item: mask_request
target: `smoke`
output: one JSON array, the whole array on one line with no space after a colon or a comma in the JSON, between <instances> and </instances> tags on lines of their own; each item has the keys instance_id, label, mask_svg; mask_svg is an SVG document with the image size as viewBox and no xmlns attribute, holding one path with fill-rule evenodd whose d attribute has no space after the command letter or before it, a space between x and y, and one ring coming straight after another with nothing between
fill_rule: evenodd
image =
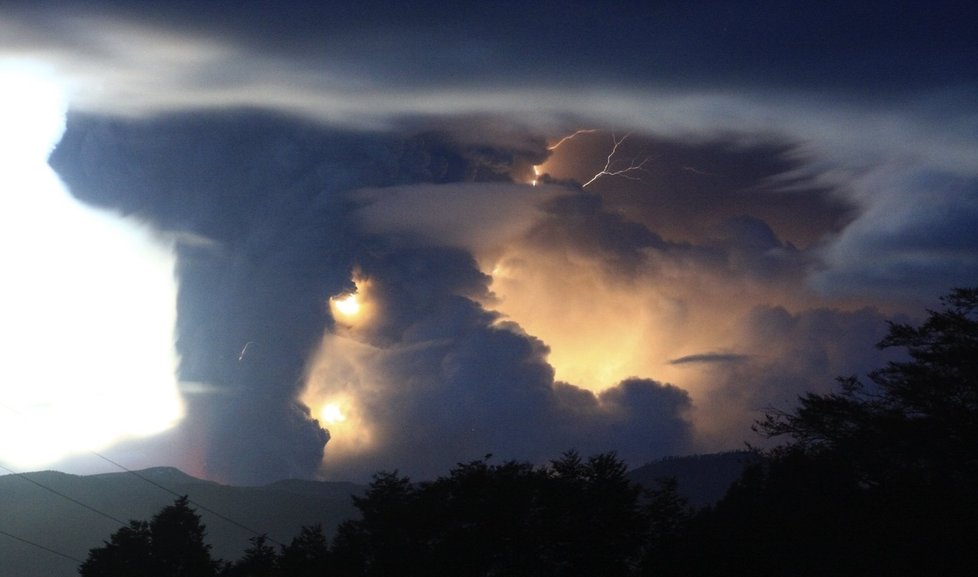
<instances>
[{"instance_id":1,"label":"smoke","mask_svg":"<svg viewBox=\"0 0 978 577\"><path fill-rule=\"evenodd\" d=\"M882 359L871 346L887 314L919 308L955 284L974 282L975 236L974 45L966 17L946 17L949 5L900 12L883 24L846 5L820 7L820 17L774 5L743 11L635 5L594 16L545 3L516 12L475 4L454 11L456 25L433 27L442 5L373 3L343 14L324 4L283 10L251 4L228 11L202 4L167 3L137 14L109 0L72 11L45 1L13 6L0 24L0 50L45 62L71 94L74 113L51 162L79 200L149 224L169 240L177 278L176 351L186 416L180 427L150 450L177 455L190 472L248 484L288 476L355 476L394 466L424 476L485 452L540 460L560 451L617 449L633 463L676 452L740 446L752 418L767 405L789 403L802 389L825 390L835 376L877 365ZM580 190L605 165L610 147L626 131L632 132L615 153L625 165L642 166L631 181L606 175ZM342 313L334 298L355 293L361 309ZM549 150L546 145L582 126L595 129ZM940 19L940 39L908 33ZM762 62L730 57L766 53Z\"/></svg>"},{"instance_id":2,"label":"smoke","mask_svg":"<svg viewBox=\"0 0 978 577\"><path fill-rule=\"evenodd\" d=\"M882 313L850 299L833 300L811 289L810 279L825 267L825 251L861 220L852 200L805 171L807 164L788 144L673 141L634 135L624 153L650 155L648 182L600 180L583 192L565 167L579 167L600 140L547 153L545 138L496 129L478 138L480 123L445 123L445 130L364 133L319 127L269 114L178 115L139 122L75 115L51 161L81 199L150 221L175 238L179 284L177 340L186 417L171 442L188 470L213 478L251 483L289 476L364 478L381 467L424 477L483 454L540 461L571 448L586 452L616 450L633 464L676 453L733 448L754 440L748 426L768 406L789 406L803 390L828 390L835 376L865 371L883 361L873 345L885 327ZM529 167L545 162L552 183L528 187ZM685 215L688 229L663 220L660 214ZM342 310L335 305L340 297L354 299L358 306ZM800 208L809 218L795 226Z\"/></svg>"},{"instance_id":3,"label":"smoke","mask_svg":"<svg viewBox=\"0 0 978 577\"><path fill-rule=\"evenodd\" d=\"M423 132L415 136L360 134L311 127L272 116L189 115L143 121L127 121L75 115L51 160L75 195L91 203L148 220L176 239L178 294L177 343L187 416L174 442L186 444L176 452L195 456L182 466L209 477L244 482L313 475L319 469L328 433L298 398L303 390L307 361L324 336L337 328L329 312L329 297L351 289L351 272L359 267L368 272L379 266L386 276L416 279L410 293L380 293L391 289L378 281L374 288L384 297L374 340L394 343L421 317L432 313L433 301L483 289L487 281L464 252L432 259L420 253L413 258L376 260L385 245L396 241L363 233L349 216L364 200L341 191L424 180L501 179L509 168L542 156L542 144L528 156L483 143L476 150L443 134Z\"/></svg>"},{"instance_id":4,"label":"smoke","mask_svg":"<svg viewBox=\"0 0 978 577\"><path fill-rule=\"evenodd\" d=\"M598 438L617 448L644 442L643 450L628 453L637 463L673 451L729 449L753 440L749 425L771 406L788 406L805 390L828 390L835 376L866 370L881 358L873 347L885 325L882 314L868 307L855 314L842 304L833 309L806 285L810 271L820 263L818 242L803 250L780 238L764 220L745 214L726 216L735 210L764 213L785 224L800 205L817 212L805 226L820 221L822 229L784 229L800 237L828 238L846 225L838 216L851 214L852 208L821 186L806 186L795 176L787 189L774 185L799 166L783 157L786 147L765 144L732 152L726 144L654 143L661 149L682 149L709 165L728 164L733 153L740 157L742 170L708 187L699 183L699 196L709 201L678 239L668 239L648 226L653 209L675 210L687 201L680 186L633 196L624 205L622 189L612 182L592 194L570 186L517 187L493 191L499 203L490 209L482 200L485 188L455 185L402 187L388 195L376 190L360 196L368 203L356 213L367 230L381 236L396 235L398 242L429 246L439 237L473 255L471 282L449 292L478 302L493 318L482 323L496 329L507 328L540 343L536 356L553 372L536 388L557 396L524 405L548 404L549 410L525 415L543 430L559 430L566 441L595 447ZM381 274L368 275L372 285L397 286L388 293L431 296L432 268L415 263L407 274L392 279ZM772 304L803 327L771 334L757 317ZM313 381L320 389L310 399L328 398L332 367L328 355L321 355ZM343 338L369 343L375 327L368 322ZM622 392L629 386L657 391L648 404ZM385 383L391 378L370 373L363 362L356 372L358 381ZM607 419L613 404L624 415L614 435ZM427 210L407 211L405 207L440 207L436 224ZM569 161L557 152L546 163L551 169ZM510 426L515 434L530 440L533 432ZM655 431L636 428L641 422L657 422ZM671 392L681 393L682 402L667 401ZM769 201L776 194L804 197ZM820 341L848 343L842 350ZM430 352L438 358L448 354L437 347ZM390 305L390 309L411 310L412 306ZM390 342L377 344L385 356ZM481 287L475 266L485 277ZM492 226L502 219L511 226ZM409 346L395 337L396 346ZM377 385L383 391L396 385ZM399 255L398 262L414 262Z\"/></svg>"},{"instance_id":5,"label":"smoke","mask_svg":"<svg viewBox=\"0 0 978 577\"><path fill-rule=\"evenodd\" d=\"M458 462L492 453L501 457L542 461L571 448L589 452L614 450L636 463L683 449L689 442L689 396L678 388L647 380L631 379L598 394L555 380L545 344L481 306L475 299L487 299L489 278L480 272L471 256L455 248L392 248L362 265L359 295L375 311L370 319L351 319L349 327L327 334L311 366L308 388L303 398L312 406L337 406L352 417L337 426L322 469L326 476L363 475L379 468L396 468L411 475L431 476Z\"/></svg>"}]
</instances>

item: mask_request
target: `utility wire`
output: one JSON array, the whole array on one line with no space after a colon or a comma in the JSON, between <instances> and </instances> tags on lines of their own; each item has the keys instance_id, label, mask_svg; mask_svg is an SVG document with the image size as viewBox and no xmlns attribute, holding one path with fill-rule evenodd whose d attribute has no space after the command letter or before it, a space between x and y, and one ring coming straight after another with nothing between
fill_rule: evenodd
<instances>
[{"instance_id":1,"label":"utility wire","mask_svg":"<svg viewBox=\"0 0 978 577\"><path fill-rule=\"evenodd\" d=\"M84 508L123 526L127 526L127 523L110 514L104 512L67 495L44 484L22 473L16 472L0 464L0 468L14 475L43 489L61 497Z\"/></svg>"},{"instance_id":2,"label":"utility wire","mask_svg":"<svg viewBox=\"0 0 978 577\"><path fill-rule=\"evenodd\" d=\"M112 521L124 526L128 524L109 514L97 509L33 479L26 475L13 470L1 464L0 468L7 472L80 506ZM20 542L58 556L62 557L80 564L84 561L76 557L61 552L33 541L15 535L6 531L0 530L0 534Z\"/></svg>"},{"instance_id":3,"label":"utility wire","mask_svg":"<svg viewBox=\"0 0 978 577\"><path fill-rule=\"evenodd\" d=\"M244 530L256 536L263 536L269 541L284 548L285 545L263 533L251 528L193 500L187 495L188 501L197 507L232 525ZM53 493L111 520L123 526L127 526L127 523L96 509L25 476L0 465L1 468ZM185 496L170 489L140 474L96 451L90 449L90 453L128 473L178 498ZM0 405L17 414L23 414L20 410L0 400Z\"/></svg>"},{"instance_id":4,"label":"utility wire","mask_svg":"<svg viewBox=\"0 0 978 577\"><path fill-rule=\"evenodd\" d=\"M17 536L2 530L0 530L0 534L26 544L70 560L80 564L85 562L84 561L73 556L61 552L37 543Z\"/></svg>"},{"instance_id":5,"label":"utility wire","mask_svg":"<svg viewBox=\"0 0 978 577\"><path fill-rule=\"evenodd\" d=\"M100 458L158 488L177 497L187 497L188 501L199 509L203 510L239 528L251 533L256 536L263 536L269 541L284 548L284 544L268 536L267 533L262 533L211 509L194 500L190 499L188 495L181 494L154 481L145 476L140 474L113 460L93 450L91 453Z\"/></svg>"}]
</instances>

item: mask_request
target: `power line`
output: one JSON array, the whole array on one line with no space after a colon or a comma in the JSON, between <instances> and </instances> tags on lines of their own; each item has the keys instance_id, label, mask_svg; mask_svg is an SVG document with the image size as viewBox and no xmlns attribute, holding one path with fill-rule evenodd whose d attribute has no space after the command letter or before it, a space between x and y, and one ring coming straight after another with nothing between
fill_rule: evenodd
<instances>
[{"instance_id":1,"label":"power line","mask_svg":"<svg viewBox=\"0 0 978 577\"><path fill-rule=\"evenodd\" d=\"M0 468L5 471L37 486L51 493L61 497L79 506L84 508L123 526L128 524L115 517L98 509L69 496L30 477L22 473L13 470L1 464ZM20 542L70 560L80 564L84 562L81 559L61 552L36 542L15 535L6 531L0 530L0 534Z\"/></svg>"},{"instance_id":2,"label":"power line","mask_svg":"<svg viewBox=\"0 0 978 577\"><path fill-rule=\"evenodd\" d=\"M80 564L85 562L84 561L73 556L61 552L37 543L17 536L2 530L0 530L0 534L34 547L70 560Z\"/></svg>"},{"instance_id":3,"label":"power line","mask_svg":"<svg viewBox=\"0 0 978 577\"><path fill-rule=\"evenodd\" d=\"M44 484L22 473L16 472L0 464L0 468L14 475L43 489L61 497L84 508L123 526L128 524L114 516L82 502Z\"/></svg>"},{"instance_id":4,"label":"power line","mask_svg":"<svg viewBox=\"0 0 978 577\"><path fill-rule=\"evenodd\" d=\"M257 536L264 536L269 541L284 548L285 545L263 533L251 528L193 500L187 494L188 502L224 521ZM47 490L113 521L123 526L127 526L127 523L96 509L25 476L0 465L1 468ZM185 496L170 489L140 474L96 451L90 449L90 453L128 473L178 498ZM0 400L0 405L17 414L23 414L20 410Z\"/></svg>"},{"instance_id":5,"label":"power line","mask_svg":"<svg viewBox=\"0 0 978 577\"><path fill-rule=\"evenodd\" d=\"M100 458L158 488L179 498L186 496L188 501L199 509L203 510L239 528L251 533L256 536L264 536L269 541L284 548L284 544L270 537L265 533L260 532L232 519L189 498L189 495L180 494L160 484L93 450L91 453Z\"/></svg>"}]
</instances>

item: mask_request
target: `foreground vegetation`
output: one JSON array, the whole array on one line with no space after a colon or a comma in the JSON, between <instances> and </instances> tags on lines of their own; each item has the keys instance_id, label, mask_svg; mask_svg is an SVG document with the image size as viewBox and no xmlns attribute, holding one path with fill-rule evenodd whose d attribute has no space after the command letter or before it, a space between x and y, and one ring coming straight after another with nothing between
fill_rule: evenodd
<instances>
[{"instance_id":1,"label":"foreground vegetation","mask_svg":"<svg viewBox=\"0 0 978 577\"><path fill-rule=\"evenodd\" d=\"M330 541L319 527L305 527L290 544L274 546L264 537L255 537L242 558L232 564L212 560L201 522L184 497L147 522L134 522L113 534L104 547L93 549L80 570L82 577L139 577L470 576L791 575L972 575L978 554L974 546L978 518L978 289L954 290L920 327L894 323L880 347L900 347L907 356L870 374L867 383L854 377L842 378L837 392L805 395L793 412L772 411L756 426L760 434L787 440L750 467L717 505L692 512L678 495L673 480L645 490L627 480L625 465L611 453L584 458L571 452L543 467L517 462L491 463L491 457L459 465L433 482L417 484L395 473L378 473L364 496L354 498L361 517L343 523Z\"/></svg>"}]
</instances>

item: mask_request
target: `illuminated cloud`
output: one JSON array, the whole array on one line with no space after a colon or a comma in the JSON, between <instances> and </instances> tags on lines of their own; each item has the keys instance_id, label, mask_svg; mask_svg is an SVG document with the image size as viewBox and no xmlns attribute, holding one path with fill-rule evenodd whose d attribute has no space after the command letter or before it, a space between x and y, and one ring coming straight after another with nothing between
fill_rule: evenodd
<instances>
[{"instance_id":1,"label":"illuminated cloud","mask_svg":"<svg viewBox=\"0 0 978 577\"><path fill-rule=\"evenodd\" d=\"M780 145L671 142L635 134L630 141L661 154L651 191L618 188L612 179L584 193L572 184L527 185L520 182L477 182L511 170L515 173L539 153L492 136L475 155L471 140L445 134L358 133L309 126L268 115L179 115L138 122L74 116L53 161L79 196L143 215L169 231L209 241L179 244L181 380L209 383L205 392L186 392L188 417L184 430L200 451L201 470L214 478L256 481L293 475L366 476L377 468L397 467L423 477L485 452L537 460L573 447L583 451L617 449L634 463L684 451L735 448L752 439L748 425L766 405L791 403L801 391L831 387L834 376L879 363L873 344L884 315L870 309L854 316L846 299L828 300L809 284L827 245L859 220L859 211L821 182L794 176L805 164ZM673 223L657 231L656 210L687 215L687 231ZM725 178L714 181L682 168L695 159L698 171L722 168ZM336 301L355 293L361 308L353 314L336 309ZM764 310L783 311L784 325L756 319ZM555 173L570 160L554 153L548 164ZM729 362L703 362L710 351L722 351ZM792 227L791 216L803 208L809 222ZM828 355L826 346L848 338L851 344ZM790 331L794 319L825 319ZM704 205L688 204L692 192Z\"/></svg>"},{"instance_id":2,"label":"illuminated cloud","mask_svg":"<svg viewBox=\"0 0 978 577\"><path fill-rule=\"evenodd\" d=\"M310 367L308 386L302 398L310 407L344 406L352 418L337 424L326 452L323 474L329 477L364 476L379 468L394 467L407 474L427 477L460 461L491 452L501 456L539 461L573 448L586 452L614 450L635 463L686 448L690 440L689 397L683 390L649 380L630 379L598 394L555 380L551 366L546 361L548 349L541 341L500 320L469 297L485 292L487 279L477 272L474 262L454 249L393 250L363 268L371 287L363 297L379 313L373 319L328 333Z\"/></svg>"},{"instance_id":3,"label":"illuminated cloud","mask_svg":"<svg viewBox=\"0 0 978 577\"><path fill-rule=\"evenodd\" d=\"M79 200L145 220L172 239L178 285L176 335L186 420L167 438L191 472L249 484L289 476L361 476L395 466L424 476L485 453L542 460L566 449L619 451L634 463L671 453L742 446L751 420L767 405L789 405L803 389L825 390L837 375L863 371L882 361L872 345L889 315L918 310L953 285L974 283L978 168L974 92L978 75L969 8L941 2L895 11L885 2L792 4L758 0L749 7L635 2L607 11L543 1L511 12L483 2L452 7L453 26L442 25L441 3L362 2L354 12L321 3L265 4L95 2L70 9L55 1L12 2L0 22L0 53L39 63L66 88L73 114L51 162ZM561 138L583 127L588 130L554 148ZM628 175L596 174L634 166Z\"/></svg>"}]
</instances>

